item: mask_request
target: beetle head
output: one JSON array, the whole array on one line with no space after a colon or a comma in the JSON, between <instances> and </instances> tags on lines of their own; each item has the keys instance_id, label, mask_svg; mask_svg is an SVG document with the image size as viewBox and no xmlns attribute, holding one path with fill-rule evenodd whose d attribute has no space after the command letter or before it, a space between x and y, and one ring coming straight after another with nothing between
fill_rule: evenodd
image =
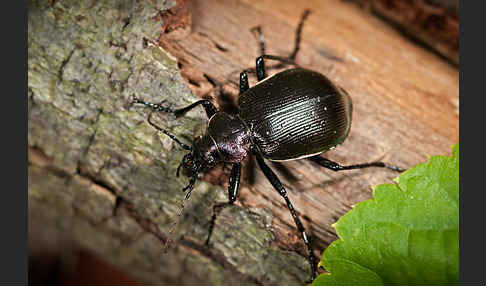
<instances>
[{"instance_id":1,"label":"beetle head","mask_svg":"<svg viewBox=\"0 0 486 286\"><path fill-rule=\"evenodd\" d=\"M201 163L194 159L193 151L191 151L191 152L185 155L182 160L177 169L176 175L179 177L180 170L182 167L183 171L183 174L188 177L198 176L197 175L201 169Z\"/></svg>"},{"instance_id":2,"label":"beetle head","mask_svg":"<svg viewBox=\"0 0 486 286\"><path fill-rule=\"evenodd\" d=\"M204 170L209 169L213 167L221 160L216 147L209 136L206 135L198 137L194 140L191 152L185 155L177 169L177 176L179 176L180 169L182 168L182 172L185 176L190 177L197 177L198 173Z\"/></svg>"}]
</instances>

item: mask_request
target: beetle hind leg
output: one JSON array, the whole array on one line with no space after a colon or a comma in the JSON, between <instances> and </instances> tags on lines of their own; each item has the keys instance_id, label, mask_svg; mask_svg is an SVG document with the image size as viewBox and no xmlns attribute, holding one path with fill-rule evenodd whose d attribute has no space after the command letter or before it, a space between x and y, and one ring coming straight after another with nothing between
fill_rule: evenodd
<instances>
[{"instance_id":1,"label":"beetle hind leg","mask_svg":"<svg viewBox=\"0 0 486 286\"><path fill-rule=\"evenodd\" d=\"M272 185L279 193L283 197L296 225L299 232L300 232L308 253L308 257L311 268L312 274L312 281L316 276L316 270L317 272L316 263L316 258L307 236L305 232L305 228L297 215L296 211L288 197L285 189L280 181L276 175L264 161L264 160L261 156L257 154L256 157L259 165L262 171L266 177Z\"/></svg>"},{"instance_id":2,"label":"beetle hind leg","mask_svg":"<svg viewBox=\"0 0 486 286\"><path fill-rule=\"evenodd\" d=\"M338 171L356 169L361 169L365 168L374 167L386 168L398 172L402 172L406 170L400 167L387 164L386 163L377 161L375 162L366 163L351 165L344 166L332 161L318 155L312 157L306 158L309 160L321 166L334 171Z\"/></svg>"},{"instance_id":3,"label":"beetle hind leg","mask_svg":"<svg viewBox=\"0 0 486 286\"><path fill-rule=\"evenodd\" d=\"M298 27L297 27L295 39L294 49L293 51L288 58L294 61L300 49L301 38L303 25L304 25L305 21L311 12L309 9L306 9L303 13L300 20Z\"/></svg>"}]
</instances>

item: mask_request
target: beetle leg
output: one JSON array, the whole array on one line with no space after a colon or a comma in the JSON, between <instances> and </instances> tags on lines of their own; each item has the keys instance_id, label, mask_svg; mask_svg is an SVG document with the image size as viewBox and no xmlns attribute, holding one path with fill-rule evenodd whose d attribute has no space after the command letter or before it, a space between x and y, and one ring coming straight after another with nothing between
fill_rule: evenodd
<instances>
[{"instance_id":1,"label":"beetle leg","mask_svg":"<svg viewBox=\"0 0 486 286\"><path fill-rule=\"evenodd\" d=\"M265 54L265 42L263 34L261 28L261 26L257 26L253 28L249 31L256 32L258 36L258 39L260 47L260 53L261 55Z\"/></svg>"},{"instance_id":2,"label":"beetle leg","mask_svg":"<svg viewBox=\"0 0 486 286\"><path fill-rule=\"evenodd\" d=\"M279 193L284 199L296 225L299 231L306 246L308 254L308 258L311 266L312 274L312 279L316 278L316 258L311 247L306 234L305 229L298 216L291 202L288 197L285 189L276 175L264 161L262 157L257 154L256 157L259 165L262 171L266 177L272 185Z\"/></svg>"},{"instance_id":3,"label":"beetle leg","mask_svg":"<svg viewBox=\"0 0 486 286\"><path fill-rule=\"evenodd\" d=\"M269 67L272 68L276 68L280 67L280 65L284 66L287 65L291 65L298 66L293 60L289 58L272 55L268 55L266 54L260 56L256 58L256 72L258 81L260 81L266 78L266 71L264 58L265 59L275 60L280 62L280 64L273 66Z\"/></svg>"},{"instance_id":4,"label":"beetle leg","mask_svg":"<svg viewBox=\"0 0 486 286\"><path fill-rule=\"evenodd\" d=\"M279 67L283 64L295 64L295 59L300 49L301 38L302 34L302 29L305 22L311 11L307 9L303 12L300 21L296 30L294 48L291 54L287 57L282 57L267 55L265 53L265 43L262 31L261 30L261 26L258 26L250 30L257 32L260 46L260 57L257 58L256 63L256 67L257 77L259 81L266 78L265 66L263 58L271 59L280 61L282 63L274 67Z\"/></svg>"},{"instance_id":5,"label":"beetle leg","mask_svg":"<svg viewBox=\"0 0 486 286\"><path fill-rule=\"evenodd\" d=\"M338 171L344 170L359 169L371 167L379 167L391 169L392 171L402 172L406 170L402 168L401 167L389 165L385 163L381 162L374 162L358 164L353 165L343 166L337 163L319 156L319 155L307 158L309 160L321 166L332 170L337 172Z\"/></svg>"},{"instance_id":6,"label":"beetle leg","mask_svg":"<svg viewBox=\"0 0 486 286\"><path fill-rule=\"evenodd\" d=\"M144 101L135 97L132 98L132 103L142 104L150 108L154 111L158 111L163 112L172 113L177 117L182 115L199 105L202 105L206 113L208 118L210 118L218 111L216 107L208 100L200 100L186 107L178 109L174 109L167 107L165 107L160 104L156 104Z\"/></svg>"},{"instance_id":7,"label":"beetle leg","mask_svg":"<svg viewBox=\"0 0 486 286\"><path fill-rule=\"evenodd\" d=\"M258 81L262 80L267 77L266 76L265 65L263 58L259 57L256 60L256 69L257 77ZM261 26L258 26L251 29L252 33L254 30L257 34L260 47L260 56L265 54L265 42L263 34L261 28Z\"/></svg>"},{"instance_id":8,"label":"beetle leg","mask_svg":"<svg viewBox=\"0 0 486 286\"><path fill-rule=\"evenodd\" d=\"M246 91L250 88L250 86L248 82L248 75L245 70L240 73L240 94L241 94Z\"/></svg>"},{"instance_id":9,"label":"beetle leg","mask_svg":"<svg viewBox=\"0 0 486 286\"><path fill-rule=\"evenodd\" d=\"M165 112L170 113L174 112L172 111L174 110L168 107L162 106L162 103L157 103L159 104L148 102L146 102L134 96L132 96L131 99L131 103L140 104L142 104L150 108L154 111Z\"/></svg>"},{"instance_id":10,"label":"beetle leg","mask_svg":"<svg viewBox=\"0 0 486 286\"><path fill-rule=\"evenodd\" d=\"M292 65L297 66L299 65L295 63L294 60L290 59L290 58L278 56L265 54L266 55L262 55L258 58L274 60L279 61L283 64L286 65ZM276 67L278 67L277 65Z\"/></svg>"},{"instance_id":11,"label":"beetle leg","mask_svg":"<svg viewBox=\"0 0 486 286\"><path fill-rule=\"evenodd\" d=\"M241 164L239 161L238 163L234 163L232 168L231 173L229 180L228 194L229 204L233 204L236 199L238 192L240 182L241 172Z\"/></svg>"},{"instance_id":12,"label":"beetle leg","mask_svg":"<svg viewBox=\"0 0 486 286\"><path fill-rule=\"evenodd\" d=\"M244 71L240 73L240 78L239 85L240 95L244 92L248 90L249 89L249 85L248 76L246 71Z\"/></svg>"},{"instance_id":13,"label":"beetle leg","mask_svg":"<svg viewBox=\"0 0 486 286\"><path fill-rule=\"evenodd\" d=\"M213 214L210 221L209 225L208 234L205 244L208 245L212 234L216 218L222 209L233 204L235 202L238 192L239 185L240 181L241 171L241 163L237 162L239 163L234 163L232 168L231 173L229 180L228 193L228 197L229 201L226 203L221 203L214 205L213 210Z\"/></svg>"},{"instance_id":14,"label":"beetle leg","mask_svg":"<svg viewBox=\"0 0 486 286\"><path fill-rule=\"evenodd\" d=\"M292 52L288 57L291 61L295 61L295 59L300 49L301 38L302 34L302 29L305 22L311 12L309 9L306 9L301 16L301 18L298 25L295 33L295 37L294 48ZM260 55L264 55L265 53L265 42L261 27L262 26L257 26L251 29L251 31L257 33L259 43L260 47Z\"/></svg>"},{"instance_id":15,"label":"beetle leg","mask_svg":"<svg viewBox=\"0 0 486 286\"><path fill-rule=\"evenodd\" d=\"M289 58L272 55L268 55L267 54L257 57L256 62L256 72L258 81L260 81L266 78L266 71L264 59L269 59L279 61L285 65L293 65L298 66L293 60ZM278 66L274 66L270 68L280 67Z\"/></svg>"},{"instance_id":16,"label":"beetle leg","mask_svg":"<svg viewBox=\"0 0 486 286\"><path fill-rule=\"evenodd\" d=\"M263 56L264 55L260 56L256 59L256 69L257 77L258 81L260 81L267 77L266 76L265 65Z\"/></svg>"},{"instance_id":17,"label":"beetle leg","mask_svg":"<svg viewBox=\"0 0 486 286\"><path fill-rule=\"evenodd\" d=\"M310 10L306 9L303 13L300 20L299 24L296 31L295 44L294 49L293 51L289 57L292 61L295 61L295 59L299 50L300 50L300 46L302 30L303 25L305 21L310 13Z\"/></svg>"},{"instance_id":18,"label":"beetle leg","mask_svg":"<svg viewBox=\"0 0 486 286\"><path fill-rule=\"evenodd\" d=\"M195 107L199 105L202 105L207 115L208 119L212 117L214 114L218 112L217 108L208 100L200 100L186 107L175 110L174 113L176 116L180 116L184 114Z\"/></svg>"}]
</instances>

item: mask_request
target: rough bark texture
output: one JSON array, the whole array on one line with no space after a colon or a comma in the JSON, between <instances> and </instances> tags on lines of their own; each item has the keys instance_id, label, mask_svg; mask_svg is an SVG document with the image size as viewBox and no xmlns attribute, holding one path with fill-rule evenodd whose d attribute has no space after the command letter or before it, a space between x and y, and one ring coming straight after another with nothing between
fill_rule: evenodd
<instances>
[{"instance_id":1,"label":"rough bark texture","mask_svg":"<svg viewBox=\"0 0 486 286\"><path fill-rule=\"evenodd\" d=\"M298 285L308 278L308 263L302 255L304 249L283 201L261 174L252 160L247 160L237 205L222 210L216 221L211 247L204 246L213 205L228 200L224 188L206 182L227 186L227 173L220 168L205 175L205 181L198 182L174 235L175 245L164 255L163 248L170 226L175 219L184 195L181 191L188 179L175 177L175 171L184 153L166 137L158 134L146 121L148 110L128 104L132 93L149 101L180 107L197 100L197 96L212 98L222 106L226 103L212 91L215 82L236 81L239 70L252 66L258 49L251 27L262 25L268 53L286 55L292 50L295 27L304 8L311 8L313 12L304 27L302 49L296 60L300 65L326 74L350 93L354 102L353 126L346 142L327 154L330 159L346 164L382 159L393 164L409 167L426 159L428 155L448 153L450 145L458 140L458 72L436 56L409 42L394 31L352 5L338 1L309 1L305 7L295 6L295 1L180 1L103 1L30 1L28 11L29 165L29 245L32 273L52 274L51 263L72 274L83 259L79 252L87 252L121 270L144 285ZM270 164L280 176L311 237L317 256L337 237L331 225L355 203L370 197L369 185L389 182L396 174L389 171L376 169L335 173L317 167L306 161L293 161L282 164ZM161 113L157 123L188 142L204 130L205 114L199 109L177 119ZM225 91L236 91L234 84L227 83Z\"/></svg>"}]
</instances>

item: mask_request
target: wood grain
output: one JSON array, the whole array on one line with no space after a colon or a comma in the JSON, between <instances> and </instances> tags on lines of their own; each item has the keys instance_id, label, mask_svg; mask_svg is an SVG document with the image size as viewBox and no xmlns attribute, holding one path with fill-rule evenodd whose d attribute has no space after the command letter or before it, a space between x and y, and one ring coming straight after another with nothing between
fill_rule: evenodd
<instances>
[{"instance_id":1,"label":"wood grain","mask_svg":"<svg viewBox=\"0 0 486 286\"><path fill-rule=\"evenodd\" d=\"M267 54L287 55L292 51L295 30L302 12L308 7L312 12L304 26L301 50L297 58L298 65L323 73L347 90L353 99L354 108L352 129L349 138L340 146L324 155L343 164L381 160L407 168L424 161L431 155L450 153L450 146L458 140L458 71L438 56L413 43L382 21L362 11L353 4L335 0L323 1L307 1L304 5L289 0L281 1L194 1L187 3L192 16L191 34L181 39L173 40L169 34L164 34L160 41L163 47L176 57L187 84L196 95L207 97L215 82L237 81L238 71L253 66L259 48L251 28L261 25L267 45ZM357 202L371 197L370 185L390 182L397 174L387 170L373 169L333 173L302 160L280 164L272 164L290 192L290 197L306 224L318 253L337 237L331 225ZM253 162L249 162L238 202L246 206L268 207L276 216L277 244L283 246L297 240L282 236L282 228L290 235L295 234L293 223L283 201L266 180ZM224 182L219 171L214 171L205 178L213 182ZM236 93L235 84L226 84L225 90ZM212 92L211 97L218 103L218 93Z\"/></svg>"},{"instance_id":2,"label":"wood grain","mask_svg":"<svg viewBox=\"0 0 486 286\"><path fill-rule=\"evenodd\" d=\"M313 10L304 26L301 49L296 61L301 66L324 74L347 90L353 99L354 111L350 136L341 146L323 155L344 165L379 160L407 168L424 161L431 155L449 154L451 145L458 141L458 71L438 56L413 43L382 21L367 13L352 3L335 0L298 2L289 0L165 1L44 1L29 1L28 25L29 181L29 253L34 255L36 250L48 250L58 257L67 246L89 252L147 285L301 285L309 275L303 244L282 199L272 188L250 157L245 161L243 180L236 206L222 210L216 221L210 247L205 245L214 205L226 201L227 195L222 187L198 181L173 237L176 242L166 255L161 255L184 195L181 191L188 179L174 176L184 152L147 123L148 109L129 104L133 95L155 102L163 102L169 106L186 105L197 100L187 87L197 96L209 98L224 108L237 96L238 72L252 66L259 51L252 28L261 24L269 54L287 55L293 50L294 32L304 9ZM306 227L317 256L337 237L331 225L356 203L371 197L370 185L390 182L397 174L388 170L370 169L334 173L304 160L268 164L279 175ZM158 113L157 123L187 142L204 130L203 111L199 109L179 118ZM217 185L227 186L229 171L219 167L203 175L205 180ZM224 83L223 95L214 87ZM154 44L158 39L163 49Z\"/></svg>"},{"instance_id":3,"label":"wood grain","mask_svg":"<svg viewBox=\"0 0 486 286\"><path fill-rule=\"evenodd\" d=\"M357 2L359 6L385 20L412 39L425 46L433 50L447 59L453 64L457 66L459 63L459 0L415 0L411 1L391 0L351 0Z\"/></svg>"}]
</instances>

